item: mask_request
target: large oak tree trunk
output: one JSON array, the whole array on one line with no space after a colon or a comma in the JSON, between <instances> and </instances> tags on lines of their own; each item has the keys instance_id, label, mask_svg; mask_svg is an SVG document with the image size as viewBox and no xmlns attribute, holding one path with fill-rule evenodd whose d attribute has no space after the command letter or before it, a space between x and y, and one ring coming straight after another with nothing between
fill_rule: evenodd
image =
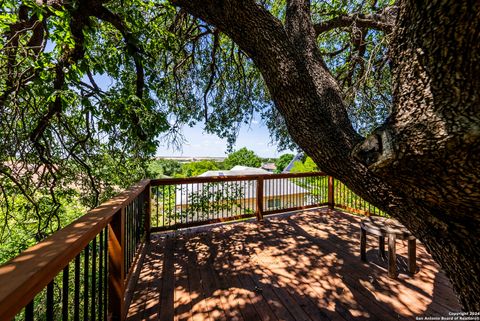
<instances>
[{"instance_id":1,"label":"large oak tree trunk","mask_svg":"<svg viewBox=\"0 0 480 321\"><path fill-rule=\"evenodd\" d=\"M480 243L478 234L480 225L480 173L480 118L479 1L426 1L423 5L418 1L405 1L401 2L394 49L394 104L392 113L387 122L365 141L354 130L348 118L338 85L324 64L316 43L315 32L309 15L309 2L305 0L288 0L285 25L253 1L215 0L202 1L174 0L174 4L180 6L193 15L215 26L232 38L253 60L261 72L276 106L283 116L293 139L324 171L340 180L366 200L397 218L411 230L425 245L450 278L464 308L473 311L480 311Z\"/></svg>"},{"instance_id":2,"label":"large oak tree trunk","mask_svg":"<svg viewBox=\"0 0 480 321\"><path fill-rule=\"evenodd\" d=\"M374 157L364 161L375 174L408 197L412 213L407 213L402 209L392 212L419 237L450 278L464 308L471 311L480 311L480 83L480 1L402 1L393 49L394 101L392 114L384 125L366 144L381 146Z\"/></svg>"}]
</instances>

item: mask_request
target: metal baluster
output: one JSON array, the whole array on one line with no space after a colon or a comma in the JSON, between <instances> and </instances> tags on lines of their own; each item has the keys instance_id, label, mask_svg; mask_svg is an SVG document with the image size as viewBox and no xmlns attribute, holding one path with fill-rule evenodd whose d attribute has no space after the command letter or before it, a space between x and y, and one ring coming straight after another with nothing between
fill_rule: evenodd
<instances>
[{"instance_id":1,"label":"metal baluster","mask_svg":"<svg viewBox=\"0 0 480 321\"><path fill-rule=\"evenodd\" d=\"M103 263L104 241L104 231L103 229L100 233L99 240L99 279L98 286L99 284L98 295L98 319L102 321L103 305L103 289L104 291L103 284Z\"/></svg>"},{"instance_id":2,"label":"metal baluster","mask_svg":"<svg viewBox=\"0 0 480 321\"><path fill-rule=\"evenodd\" d=\"M92 247L93 251L92 260L92 285L91 289L92 289L91 310L91 320L94 321L96 320L96 310L95 312L96 306L96 302L95 302L97 292L96 289L96 270L97 250L97 237L93 237Z\"/></svg>"},{"instance_id":3,"label":"metal baluster","mask_svg":"<svg viewBox=\"0 0 480 321\"><path fill-rule=\"evenodd\" d=\"M67 321L69 316L68 312L68 308L69 286L69 265L68 265L63 269L62 282L62 319L63 321Z\"/></svg>"},{"instance_id":4,"label":"metal baluster","mask_svg":"<svg viewBox=\"0 0 480 321\"><path fill-rule=\"evenodd\" d=\"M53 280L47 285L46 300L46 319L47 321L54 320L53 312L54 296L53 289L54 291L54 282Z\"/></svg>"},{"instance_id":5,"label":"metal baluster","mask_svg":"<svg viewBox=\"0 0 480 321\"><path fill-rule=\"evenodd\" d=\"M103 297L103 320L106 321L107 319L107 310L108 306L107 301L108 297L107 299L108 288L107 290L108 282L108 232L108 228L105 229L104 238L104 267L103 290L104 288Z\"/></svg>"},{"instance_id":6,"label":"metal baluster","mask_svg":"<svg viewBox=\"0 0 480 321\"><path fill-rule=\"evenodd\" d=\"M162 185L162 227L165 227L165 185Z\"/></svg>"},{"instance_id":7,"label":"metal baluster","mask_svg":"<svg viewBox=\"0 0 480 321\"><path fill-rule=\"evenodd\" d=\"M179 192L180 198L180 205L179 203L180 209L180 217L181 223L184 223L183 212L183 184L180 184L180 194ZM186 220L185 221L186 223Z\"/></svg>"},{"instance_id":8,"label":"metal baluster","mask_svg":"<svg viewBox=\"0 0 480 321\"><path fill-rule=\"evenodd\" d=\"M74 270L74 321L79 321L80 317L80 310L79 312L80 304L80 254L78 254L75 259Z\"/></svg>"},{"instance_id":9,"label":"metal baluster","mask_svg":"<svg viewBox=\"0 0 480 321\"><path fill-rule=\"evenodd\" d=\"M174 205L173 209L174 217L174 221L175 227L178 223L177 220L176 205L177 207L176 192L176 185L173 185L173 191Z\"/></svg>"},{"instance_id":10,"label":"metal baluster","mask_svg":"<svg viewBox=\"0 0 480 321\"><path fill-rule=\"evenodd\" d=\"M125 241L124 256L124 265L127 272L128 270L128 256L129 248L128 244L129 238L129 228L128 230L129 224L129 206L131 205L127 205L125 208L124 212L125 218L124 225L125 223L124 243Z\"/></svg>"},{"instance_id":11,"label":"metal baluster","mask_svg":"<svg viewBox=\"0 0 480 321\"><path fill-rule=\"evenodd\" d=\"M199 217L200 214L198 210L198 206L197 208L196 213L197 218L196 221L198 222L200 220ZM198 195L200 191L199 184L199 183L196 184L197 188L197 192L196 190L197 195ZM202 186L203 188L203 185Z\"/></svg>"},{"instance_id":12,"label":"metal baluster","mask_svg":"<svg viewBox=\"0 0 480 321\"><path fill-rule=\"evenodd\" d=\"M88 288L89 290L89 284L88 280L89 274L88 269L89 271L89 245L87 245L84 250L84 299L83 297L84 303L83 301L84 307L84 312L83 317L84 321L88 321L88 311L89 293Z\"/></svg>"},{"instance_id":13,"label":"metal baluster","mask_svg":"<svg viewBox=\"0 0 480 321\"><path fill-rule=\"evenodd\" d=\"M158 227L159 223L159 186L154 186L155 192L153 193L155 198L156 214L156 227Z\"/></svg>"},{"instance_id":14,"label":"metal baluster","mask_svg":"<svg viewBox=\"0 0 480 321\"><path fill-rule=\"evenodd\" d=\"M25 306L25 321L33 321L34 319L34 300L33 300Z\"/></svg>"}]
</instances>

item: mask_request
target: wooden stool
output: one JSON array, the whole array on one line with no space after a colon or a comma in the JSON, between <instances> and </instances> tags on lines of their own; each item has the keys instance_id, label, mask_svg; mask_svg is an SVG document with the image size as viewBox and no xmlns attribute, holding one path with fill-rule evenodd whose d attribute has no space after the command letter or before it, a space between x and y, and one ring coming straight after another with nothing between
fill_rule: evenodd
<instances>
[{"instance_id":1,"label":"wooden stool","mask_svg":"<svg viewBox=\"0 0 480 321\"><path fill-rule=\"evenodd\" d=\"M385 260L385 237L388 237L388 275L392 278L396 278L398 274L397 272L396 255L396 239L408 240L408 272L413 275L416 270L416 238L400 223L396 219L374 216L362 219L360 226L361 228L361 260L366 262L366 231L379 237L379 255Z\"/></svg>"}]
</instances>

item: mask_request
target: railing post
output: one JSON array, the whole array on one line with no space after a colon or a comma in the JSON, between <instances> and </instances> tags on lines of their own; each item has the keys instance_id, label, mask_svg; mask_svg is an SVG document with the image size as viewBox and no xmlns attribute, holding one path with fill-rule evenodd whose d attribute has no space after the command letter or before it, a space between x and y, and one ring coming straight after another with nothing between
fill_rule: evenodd
<instances>
[{"instance_id":1,"label":"railing post","mask_svg":"<svg viewBox=\"0 0 480 321\"><path fill-rule=\"evenodd\" d=\"M125 286L124 282L125 276L125 262L124 258L125 238L125 208L123 208L115 214L112 220L109 224L108 233L109 272L108 281L109 297L108 308L110 317L109 320L117 321L121 321L125 320L125 304L124 300Z\"/></svg>"},{"instance_id":2,"label":"railing post","mask_svg":"<svg viewBox=\"0 0 480 321\"><path fill-rule=\"evenodd\" d=\"M145 205L146 207L145 220L144 225L145 223L145 239L146 243L150 243L151 225L151 187L150 182L146 187L145 193L146 199Z\"/></svg>"},{"instance_id":3,"label":"railing post","mask_svg":"<svg viewBox=\"0 0 480 321\"><path fill-rule=\"evenodd\" d=\"M257 220L259 221L263 220L263 203L264 191L263 193L264 187L264 181L263 177L258 177L257 180L257 184L256 203L256 212Z\"/></svg>"},{"instance_id":4,"label":"railing post","mask_svg":"<svg viewBox=\"0 0 480 321\"><path fill-rule=\"evenodd\" d=\"M335 205L334 194L334 179L332 176L328 176L328 207L333 210Z\"/></svg>"}]
</instances>

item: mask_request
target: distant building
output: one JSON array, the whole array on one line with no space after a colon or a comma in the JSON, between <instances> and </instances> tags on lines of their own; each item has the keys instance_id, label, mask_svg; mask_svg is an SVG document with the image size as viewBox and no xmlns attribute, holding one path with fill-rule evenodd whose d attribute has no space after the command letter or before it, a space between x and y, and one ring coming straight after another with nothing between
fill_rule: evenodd
<instances>
[{"instance_id":1,"label":"distant building","mask_svg":"<svg viewBox=\"0 0 480 321\"><path fill-rule=\"evenodd\" d=\"M175 206L178 211L186 210L188 207L197 206L199 202L215 203L221 207L223 203L228 203L229 216L247 212L255 213L256 209L256 204L257 182L253 180L248 180L225 182L196 184L198 183L181 185L175 192ZM301 206L305 205L308 200L309 191L302 187L294 183L289 179L269 179L264 179L263 194L264 211L268 211L277 209ZM208 171L198 176L201 177L230 176L265 175L273 174L265 169L242 166L236 166L229 170L222 170ZM209 208L208 204L202 204L203 208Z\"/></svg>"},{"instance_id":2,"label":"distant building","mask_svg":"<svg viewBox=\"0 0 480 321\"><path fill-rule=\"evenodd\" d=\"M162 159L171 160L177 161L181 163L185 163L199 161L206 160L219 162L223 162L226 158L227 157L202 157L182 156L158 156L154 158L158 160Z\"/></svg>"},{"instance_id":3,"label":"distant building","mask_svg":"<svg viewBox=\"0 0 480 321\"><path fill-rule=\"evenodd\" d=\"M284 169L282 172L283 173L287 173L291 172L292 169L295 163L295 162L299 161L302 162L302 161L305 156L306 155L302 152L298 153Z\"/></svg>"},{"instance_id":4,"label":"distant building","mask_svg":"<svg viewBox=\"0 0 480 321\"><path fill-rule=\"evenodd\" d=\"M263 164L262 164L261 168L269 172L273 172L277 169L275 163L265 163Z\"/></svg>"}]
</instances>

